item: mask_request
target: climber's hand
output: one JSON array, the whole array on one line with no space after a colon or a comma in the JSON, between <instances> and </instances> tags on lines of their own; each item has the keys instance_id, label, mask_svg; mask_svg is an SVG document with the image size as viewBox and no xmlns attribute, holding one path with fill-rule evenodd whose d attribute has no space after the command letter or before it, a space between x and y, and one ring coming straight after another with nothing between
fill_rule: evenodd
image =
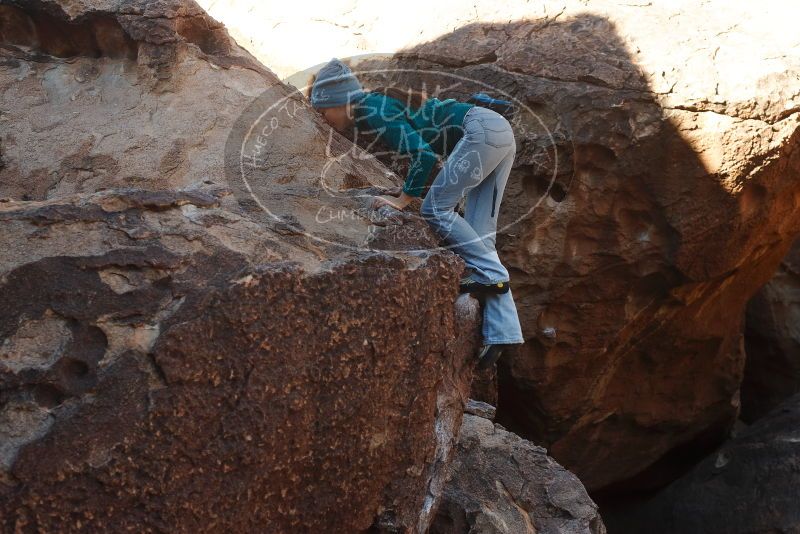
<instances>
[{"instance_id":1,"label":"climber's hand","mask_svg":"<svg viewBox=\"0 0 800 534\"><path fill-rule=\"evenodd\" d=\"M400 196L396 197L387 195L379 196L375 197L373 201L372 208L376 210L384 205L388 205L398 210L403 210L407 206L410 201L411 197L402 192L401 192Z\"/></svg>"},{"instance_id":2,"label":"climber's hand","mask_svg":"<svg viewBox=\"0 0 800 534\"><path fill-rule=\"evenodd\" d=\"M382 188L382 193L385 195L393 196L394 197L399 197L402 192L402 187L400 186L396 186L392 187Z\"/></svg>"}]
</instances>

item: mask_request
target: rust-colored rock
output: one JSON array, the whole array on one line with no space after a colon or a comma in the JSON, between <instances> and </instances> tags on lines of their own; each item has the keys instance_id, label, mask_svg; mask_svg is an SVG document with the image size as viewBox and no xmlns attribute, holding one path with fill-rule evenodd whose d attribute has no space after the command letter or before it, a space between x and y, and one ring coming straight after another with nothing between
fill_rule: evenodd
<instances>
[{"instance_id":1,"label":"rust-colored rock","mask_svg":"<svg viewBox=\"0 0 800 534\"><path fill-rule=\"evenodd\" d=\"M745 343L747 356L741 393L742 403L741 418L748 422L753 422L792 395L800 391L800 240L792 248L768 283L748 302L746 313Z\"/></svg>"},{"instance_id":2,"label":"rust-colored rock","mask_svg":"<svg viewBox=\"0 0 800 534\"><path fill-rule=\"evenodd\" d=\"M462 329L477 334L477 310L468 307L456 315L453 305L461 262L451 254L407 259L376 253L330 264L314 273L274 249L269 234L251 221L217 207L215 197L197 191L187 194L110 192L47 202L7 202L0 209L3 251L0 373L2 456L0 511L5 529L32 528L46 531L151 529L182 530L290 531L294 529L354 532L366 529L379 514L381 525L423 530L438 497L468 389L476 338L462 335Z\"/></svg>"},{"instance_id":3,"label":"rust-colored rock","mask_svg":"<svg viewBox=\"0 0 800 534\"><path fill-rule=\"evenodd\" d=\"M423 221L377 216L364 209L366 196L398 182L385 168L332 132L301 98L231 41L225 30L191 1L83 2L43 0L0 5L0 96L3 113L0 176L0 500L0 529L7 531L120 531L425 532L438 503L468 393L478 333L478 313L470 299L457 300L457 283L463 264L453 253L424 249L435 242ZM280 134L246 139L256 112L277 103L292 111L280 123ZM236 155L256 144L258 163L242 173Z\"/></svg>"},{"instance_id":4,"label":"rust-colored rock","mask_svg":"<svg viewBox=\"0 0 800 534\"><path fill-rule=\"evenodd\" d=\"M800 230L800 68L794 56L782 49L771 50L769 63L742 64L734 59L769 47L771 28L761 23L746 34L725 33L714 3L681 12L653 5L634 7L602 4L596 11L568 3L563 11L502 23L470 23L431 41L409 48L393 59L362 59L358 64L367 86L406 82L446 97L463 98L478 90L517 100L518 157L503 199L497 248L510 271L527 343L499 363L499 420L533 441L547 446L553 457L576 474L590 490L658 486L722 441L736 418L744 365L743 320L746 301L769 279ZM393 76L369 71L394 68L411 69Z\"/></svg>"}]
</instances>

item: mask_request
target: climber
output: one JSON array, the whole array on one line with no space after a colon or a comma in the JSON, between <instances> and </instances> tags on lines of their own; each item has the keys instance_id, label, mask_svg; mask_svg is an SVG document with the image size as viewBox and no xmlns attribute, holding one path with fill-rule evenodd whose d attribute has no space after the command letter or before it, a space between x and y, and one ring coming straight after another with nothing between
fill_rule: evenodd
<instances>
[{"instance_id":1,"label":"climber","mask_svg":"<svg viewBox=\"0 0 800 534\"><path fill-rule=\"evenodd\" d=\"M460 292L474 294L483 304L483 343L478 352L478 369L484 369L493 365L508 345L524 343L517 312L509 284L509 273L500 261L495 245L499 208L516 152L516 143L511 126L507 119L491 109L452 99L427 98L424 93L393 88L365 91L351 69L337 58L333 58L316 73L310 92L311 103L334 129L343 133L350 129L373 132L397 153L411 155L407 179L400 191L375 197L372 207L376 210L385 204L401 211L416 197L421 197L428 177L439 155L445 159L422 202L420 213L437 235L449 245L466 262L467 274L460 280ZM456 210L456 206L466 194L466 201L463 218Z\"/></svg>"}]
</instances>

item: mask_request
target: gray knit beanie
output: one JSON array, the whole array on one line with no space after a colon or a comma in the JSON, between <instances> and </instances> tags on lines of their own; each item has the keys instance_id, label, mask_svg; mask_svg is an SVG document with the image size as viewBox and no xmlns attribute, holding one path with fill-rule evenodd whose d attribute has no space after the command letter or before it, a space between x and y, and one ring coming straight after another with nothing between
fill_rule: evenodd
<instances>
[{"instance_id":1,"label":"gray knit beanie","mask_svg":"<svg viewBox=\"0 0 800 534\"><path fill-rule=\"evenodd\" d=\"M361 84L348 66L336 58L332 58L329 62L320 69L312 85L311 98L311 105L316 108L332 107L344 105L364 94Z\"/></svg>"}]
</instances>

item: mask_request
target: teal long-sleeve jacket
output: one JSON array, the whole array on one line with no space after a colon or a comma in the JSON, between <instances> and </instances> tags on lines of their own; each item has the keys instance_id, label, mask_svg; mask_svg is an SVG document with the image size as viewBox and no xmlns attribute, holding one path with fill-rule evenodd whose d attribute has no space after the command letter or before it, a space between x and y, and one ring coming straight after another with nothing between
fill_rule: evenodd
<instances>
[{"instance_id":1,"label":"teal long-sleeve jacket","mask_svg":"<svg viewBox=\"0 0 800 534\"><path fill-rule=\"evenodd\" d=\"M353 112L356 131L372 131L393 150L401 154L409 155L411 159L403 190L406 194L416 197L421 196L431 171L439 156L446 157L464 133L461 126L465 114L475 104L460 102L451 98L443 100L433 97L426 100L420 108L414 109L408 107L406 103L381 93L368 92L353 101Z\"/></svg>"}]
</instances>

